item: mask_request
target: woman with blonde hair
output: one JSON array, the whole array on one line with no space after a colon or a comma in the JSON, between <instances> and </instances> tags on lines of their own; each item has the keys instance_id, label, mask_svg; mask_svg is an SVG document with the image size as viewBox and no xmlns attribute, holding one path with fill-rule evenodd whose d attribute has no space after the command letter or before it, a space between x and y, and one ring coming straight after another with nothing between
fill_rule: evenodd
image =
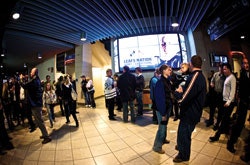
<instances>
[{"instance_id":1,"label":"woman with blonde hair","mask_svg":"<svg viewBox=\"0 0 250 165\"><path fill-rule=\"evenodd\" d=\"M51 128L53 128L53 122L55 122L54 106L56 102L57 98L56 97L55 91L51 85L50 81L49 83L48 81L45 85L45 86L43 94L43 105L47 110L48 115L50 122Z\"/></svg>"}]
</instances>

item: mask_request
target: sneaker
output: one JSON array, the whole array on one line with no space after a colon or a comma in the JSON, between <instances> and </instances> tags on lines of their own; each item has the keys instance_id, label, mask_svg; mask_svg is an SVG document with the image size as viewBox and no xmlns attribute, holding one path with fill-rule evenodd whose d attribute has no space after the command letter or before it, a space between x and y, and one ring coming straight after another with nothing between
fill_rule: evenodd
<instances>
[{"instance_id":1,"label":"sneaker","mask_svg":"<svg viewBox=\"0 0 250 165\"><path fill-rule=\"evenodd\" d=\"M52 139L48 137L44 138L44 140L42 141L42 145L43 144L49 143Z\"/></svg>"},{"instance_id":2,"label":"sneaker","mask_svg":"<svg viewBox=\"0 0 250 165\"><path fill-rule=\"evenodd\" d=\"M156 151L158 150L153 150L156 152L160 154L164 154L165 152L165 151L161 149L162 150Z\"/></svg>"},{"instance_id":3,"label":"sneaker","mask_svg":"<svg viewBox=\"0 0 250 165\"><path fill-rule=\"evenodd\" d=\"M34 132L36 129L37 128L33 127L30 129L30 133Z\"/></svg>"},{"instance_id":4,"label":"sneaker","mask_svg":"<svg viewBox=\"0 0 250 165\"><path fill-rule=\"evenodd\" d=\"M220 139L218 137L214 136L213 137L209 137L209 141L212 142L218 141Z\"/></svg>"},{"instance_id":5,"label":"sneaker","mask_svg":"<svg viewBox=\"0 0 250 165\"><path fill-rule=\"evenodd\" d=\"M163 143L164 144L169 144L170 142L171 141L166 139Z\"/></svg>"},{"instance_id":6,"label":"sneaker","mask_svg":"<svg viewBox=\"0 0 250 165\"><path fill-rule=\"evenodd\" d=\"M173 160L173 162L178 163L184 162L185 161L189 161L189 159L183 159L181 158L177 155Z\"/></svg>"},{"instance_id":7,"label":"sneaker","mask_svg":"<svg viewBox=\"0 0 250 165\"><path fill-rule=\"evenodd\" d=\"M237 151L234 149L234 145L228 144L227 145L227 150L232 153L235 153Z\"/></svg>"}]
</instances>

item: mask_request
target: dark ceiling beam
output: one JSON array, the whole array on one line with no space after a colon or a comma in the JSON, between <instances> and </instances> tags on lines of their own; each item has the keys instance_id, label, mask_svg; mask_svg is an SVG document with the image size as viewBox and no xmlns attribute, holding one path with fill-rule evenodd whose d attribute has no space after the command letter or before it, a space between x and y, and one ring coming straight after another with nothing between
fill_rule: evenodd
<instances>
[{"instance_id":1,"label":"dark ceiling beam","mask_svg":"<svg viewBox=\"0 0 250 165\"><path fill-rule=\"evenodd\" d=\"M135 4L134 4L131 2L135 0L129 0L129 3L132 9L132 10L136 17L133 19L139 20L139 16L136 9ZM139 33L141 33L140 28L144 33L144 29L141 21L139 21L139 22L135 24L138 26L136 26L138 30Z\"/></svg>"},{"instance_id":2,"label":"dark ceiling beam","mask_svg":"<svg viewBox=\"0 0 250 165\"><path fill-rule=\"evenodd\" d=\"M122 28L123 29L123 33L120 34L122 35L128 35L130 31L131 34L131 30L128 26L128 25L125 24L122 19L120 14L119 13L112 4L107 1L109 0L104 0L106 6L108 7L107 11L110 11L108 10L112 11L113 15L114 18L112 18L116 20L115 21L116 25Z\"/></svg>"}]
</instances>

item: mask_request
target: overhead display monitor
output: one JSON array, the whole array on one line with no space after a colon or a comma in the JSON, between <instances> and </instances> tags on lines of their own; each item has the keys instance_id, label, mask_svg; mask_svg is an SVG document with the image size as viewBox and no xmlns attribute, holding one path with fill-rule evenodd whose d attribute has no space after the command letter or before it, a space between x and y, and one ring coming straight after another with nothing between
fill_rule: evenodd
<instances>
[{"instance_id":1,"label":"overhead display monitor","mask_svg":"<svg viewBox=\"0 0 250 165\"><path fill-rule=\"evenodd\" d=\"M114 46L115 53L114 56L115 66L118 66L120 73L123 69L123 66L128 65L132 71L137 67L141 67L143 71L144 70L154 70L159 67L163 64L167 64L173 68L180 68L180 64L187 59L186 48L184 38L182 35L176 34L159 34L155 35L148 35L123 38L116 40Z\"/></svg>"}]
</instances>

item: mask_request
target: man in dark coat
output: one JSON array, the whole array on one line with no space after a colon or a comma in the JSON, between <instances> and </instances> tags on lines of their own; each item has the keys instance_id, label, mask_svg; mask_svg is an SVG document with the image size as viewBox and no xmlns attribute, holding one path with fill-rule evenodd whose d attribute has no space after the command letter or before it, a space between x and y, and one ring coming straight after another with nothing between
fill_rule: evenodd
<instances>
[{"instance_id":1,"label":"man in dark coat","mask_svg":"<svg viewBox=\"0 0 250 165\"><path fill-rule=\"evenodd\" d=\"M174 162L179 163L185 161L189 161L191 152L191 137L192 133L195 128L196 125L200 120L202 114L203 106L205 102L206 92L206 81L204 76L202 73L201 69L202 63L202 59L200 56L196 55L192 56L190 66L191 73L187 79L184 87L182 89L181 85L176 91L181 94L181 98L178 102L180 106L180 122L178 127L177 140L177 144L176 148L180 151L177 155L173 160Z\"/></svg>"},{"instance_id":2,"label":"man in dark coat","mask_svg":"<svg viewBox=\"0 0 250 165\"><path fill-rule=\"evenodd\" d=\"M128 66L124 66L123 69L123 73L119 78L118 84L117 85L120 90L122 105L123 103L123 118L124 122L128 122L128 105L130 106L131 118L131 122L135 122L134 101L136 95L135 93L136 83L136 79L134 75L130 73L130 69Z\"/></svg>"},{"instance_id":3,"label":"man in dark coat","mask_svg":"<svg viewBox=\"0 0 250 165\"><path fill-rule=\"evenodd\" d=\"M22 82L23 78L23 75L20 75L21 82L21 86L28 91L28 99L30 103L32 114L34 117L35 121L37 125L41 131L42 135L40 138L44 139L41 144L45 144L51 141L51 139L48 134L47 130L44 124L44 122L42 118L42 105L43 107L42 95L43 93L40 79L38 75L38 70L37 68L33 68L30 73L30 81L26 82L28 83Z\"/></svg>"},{"instance_id":4,"label":"man in dark coat","mask_svg":"<svg viewBox=\"0 0 250 165\"><path fill-rule=\"evenodd\" d=\"M236 149L235 151L234 145L237 141L240 136L245 124L246 118L250 100L250 85L249 87L250 81L250 75L248 59L244 58L242 61L242 68L240 73L239 86L239 96L240 100L239 105L237 112L238 116L237 117L236 122L232 127L232 131L230 137L227 144L227 148L230 152L235 153Z\"/></svg>"}]
</instances>

